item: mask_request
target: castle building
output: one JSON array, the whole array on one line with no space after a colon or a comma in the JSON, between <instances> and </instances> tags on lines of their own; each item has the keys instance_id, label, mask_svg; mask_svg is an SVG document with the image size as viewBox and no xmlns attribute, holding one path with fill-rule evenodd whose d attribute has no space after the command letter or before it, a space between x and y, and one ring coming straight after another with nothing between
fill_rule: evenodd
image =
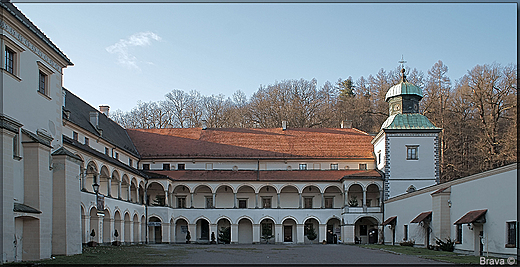
<instances>
[{"instance_id":1,"label":"castle building","mask_svg":"<svg viewBox=\"0 0 520 267\"><path fill-rule=\"evenodd\" d=\"M388 90L387 97L390 107L390 116L375 137L344 124L339 128L295 129L282 122L282 128L227 129L203 128L177 129L124 129L108 117L109 107L94 108L62 85L62 69L73 65L66 55L10 2L1 2L0 23L1 75L0 130L2 151L0 161L0 227L2 262L43 259L56 255L77 255L87 243L109 244L119 242L126 244L149 243L185 243L187 233L195 243L211 242L213 235L218 243L222 241L219 234L229 229L231 243L249 244L256 243L300 244L317 243L395 243L402 239L415 239L418 245L434 244L434 237L460 236L461 243L455 246L462 251L484 251L477 246L480 236L487 238L487 247L499 255L510 255L518 246L516 208L497 213L502 203L516 199L513 186L487 195L478 190L499 180L501 187L516 183L516 165L439 185L438 128L418 112L418 104L422 97L421 89L407 81L404 74L401 82ZM465 195L465 189L480 192L478 199ZM468 225L472 228L460 230L460 225Z\"/></svg>"}]
</instances>

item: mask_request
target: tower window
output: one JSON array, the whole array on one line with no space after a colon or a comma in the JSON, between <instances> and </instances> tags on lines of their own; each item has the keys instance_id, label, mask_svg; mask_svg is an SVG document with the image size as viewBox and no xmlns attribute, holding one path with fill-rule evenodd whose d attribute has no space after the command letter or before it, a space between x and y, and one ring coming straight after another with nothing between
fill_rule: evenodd
<instances>
[{"instance_id":1,"label":"tower window","mask_svg":"<svg viewBox=\"0 0 520 267\"><path fill-rule=\"evenodd\" d=\"M418 160L418 145L411 146L407 145L407 160Z\"/></svg>"},{"instance_id":2,"label":"tower window","mask_svg":"<svg viewBox=\"0 0 520 267\"><path fill-rule=\"evenodd\" d=\"M299 164L299 170L307 170L307 164Z\"/></svg>"},{"instance_id":3,"label":"tower window","mask_svg":"<svg viewBox=\"0 0 520 267\"><path fill-rule=\"evenodd\" d=\"M338 164L336 163L337 164L333 164L335 163L331 164L330 169L333 170L338 170Z\"/></svg>"},{"instance_id":4,"label":"tower window","mask_svg":"<svg viewBox=\"0 0 520 267\"><path fill-rule=\"evenodd\" d=\"M359 164L359 169L362 170L367 170L367 164Z\"/></svg>"}]
</instances>

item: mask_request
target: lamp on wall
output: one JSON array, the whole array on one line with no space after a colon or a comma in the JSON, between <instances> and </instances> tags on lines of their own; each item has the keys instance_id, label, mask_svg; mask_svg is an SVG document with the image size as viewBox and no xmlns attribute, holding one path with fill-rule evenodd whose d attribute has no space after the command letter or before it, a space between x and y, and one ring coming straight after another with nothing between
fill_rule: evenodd
<instances>
[{"instance_id":1,"label":"lamp on wall","mask_svg":"<svg viewBox=\"0 0 520 267\"><path fill-rule=\"evenodd\" d=\"M450 209L452 207L452 203L451 200L446 201L448 202L448 205Z\"/></svg>"},{"instance_id":2,"label":"lamp on wall","mask_svg":"<svg viewBox=\"0 0 520 267\"><path fill-rule=\"evenodd\" d=\"M99 184L95 183L92 185L92 186L95 193L98 194L99 190Z\"/></svg>"},{"instance_id":3,"label":"lamp on wall","mask_svg":"<svg viewBox=\"0 0 520 267\"><path fill-rule=\"evenodd\" d=\"M467 225L469 230L473 230L473 227L471 223L468 223Z\"/></svg>"}]
</instances>

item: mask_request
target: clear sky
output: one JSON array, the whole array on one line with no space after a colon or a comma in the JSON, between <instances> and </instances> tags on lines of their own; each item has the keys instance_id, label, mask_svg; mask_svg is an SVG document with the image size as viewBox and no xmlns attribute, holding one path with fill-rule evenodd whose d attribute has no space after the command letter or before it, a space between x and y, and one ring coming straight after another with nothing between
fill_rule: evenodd
<instances>
[{"instance_id":1,"label":"clear sky","mask_svg":"<svg viewBox=\"0 0 520 267\"><path fill-rule=\"evenodd\" d=\"M346 79L351 75L355 81L362 76L375 75L380 69L393 70L403 54L409 68L416 68L426 73L440 59L448 66L450 78L455 81L476 65L496 62L505 65L511 63L517 64L517 3L432 3L428 4L410 3L294 3L190 4L168 3L144 4L140 3L112 4L50 4L18 3L14 0L14 4L58 46L75 65L64 70L64 86L95 107L106 103L114 110L130 111L140 100L145 102L164 100L164 95L174 89L199 91L202 95L221 94L230 97L237 90L244 91L249 98L260 86L288 79L317 79L320 87L325 81L335 82L340 78Z\"/></svg>"}]
</instances>

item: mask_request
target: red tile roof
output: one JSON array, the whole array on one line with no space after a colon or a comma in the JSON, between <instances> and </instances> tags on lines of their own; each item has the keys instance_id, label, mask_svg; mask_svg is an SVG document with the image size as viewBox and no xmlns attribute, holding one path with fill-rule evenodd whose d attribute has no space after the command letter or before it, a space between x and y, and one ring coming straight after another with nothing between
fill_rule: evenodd
<instances>
[{"instance_id":1,"label":"red tile roof","mask_svg":"<svg viewBox=\"0 0 520 267\"><path fill-rule=\"evenodd\" d=\"M419 223L425 220L429 217L431 217L432 211L428 211L430 212L424 212L420 214L409 223Z\"/></svg>"},{"instance_id":2,"label":"red tile roof","mask_svg":"<svg viewBox=\"0 0 520 267\"><path fill-rule=\"evenodd\" d=\"M397 216L394 216L390 217L383 222L382 225L384 226L390 224L395 225L395 222L397 218Z\"/></svg>"},{"instance_id":3,"label":"red tile roof","mask_svg":"<svg viewBox=\"0 0 520 267\"><path fill-rule=\"evenodd\" d=\"M473 223L474 222L477 220L487 212L487 209L482 209L484 210L478 210L470 211L463 216L454 223L454 225L459 224Z\"/></svg>"},{"instance_id":4,"label":"red tile roof","mask_svg":"<svg viewBox=\"0 0 520 267\"><path fill-rule=\"evenodd\" d=\"M239 171L217 170L175 170L165 171L159 170L157 171L149 171L148 173L152 175L157 174L160 176L165 176L177 181L260 181L339 181L343 178L348 178L348 176L364 173L364 176L375 178L381 178L380 174L376 171L356 170L328 170L320 171L316 170L296 171L287 171L283 170L273 171Z\"/></svg>"},{"instance_id":5,"label":"red tile roof","mask_svg":"<svg viewBox=\"0 0 520 267\"><path fill-rule=\"evenodd\" d=\"M294 128L283 131L279 128L262 129L254 128L215 128L203 130L199 128L171 128L167 129L126 129L129 135L143 158L256 158L320 158L373 159L372 136L356 129L322 128Z\"/></svg>"}]
</instances>

